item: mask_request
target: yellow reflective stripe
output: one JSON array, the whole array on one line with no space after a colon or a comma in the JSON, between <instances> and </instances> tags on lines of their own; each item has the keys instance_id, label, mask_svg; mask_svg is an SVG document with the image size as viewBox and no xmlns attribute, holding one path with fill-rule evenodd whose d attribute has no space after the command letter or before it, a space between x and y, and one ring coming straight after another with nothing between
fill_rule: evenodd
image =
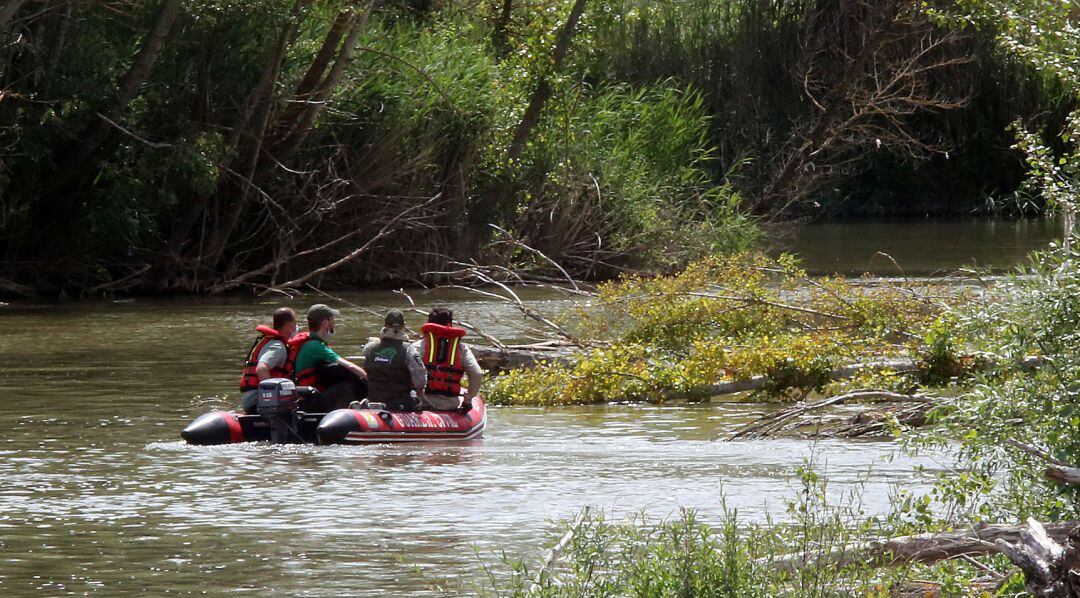
<instances>
[{"instance_id":1,"label":"yellow reflective stripe","mask_svg":"<svg viewBox=\"0 0 1080 598\"><path fill-rule=\"evenodd\" d=\"M429 346L427 363L435 363L435 338L434 333L428 332L428 342Z\"/></svg>"},{"instance_id":2,"label":"yellow reflective stripe","mask_svg":"<svg viewBox=\"0 0 1080 598\"><path fill-rule=\"evenodd\" d=\"M452 343L449 362L449 365L453 366L456 362L457 351L460 338L458 337L454 337Z\"/></svg>"}]
</instances>

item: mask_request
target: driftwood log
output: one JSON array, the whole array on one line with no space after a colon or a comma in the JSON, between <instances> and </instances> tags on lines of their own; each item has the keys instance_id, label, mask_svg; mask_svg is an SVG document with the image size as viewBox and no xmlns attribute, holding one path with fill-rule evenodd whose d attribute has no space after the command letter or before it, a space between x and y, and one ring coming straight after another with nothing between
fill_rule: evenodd
<instances>
[{"instance_id":1,"label":"driftwood log","mask_svg":"<svg viewBox=\"0 0 1080 598\"><path fill-rule=\"evenodd\" d=\"M876 567L900 566L911 563L933 563L963 556L978 556L1003 552L999 541L1012 544L1023 543L1022 531L1028 526L996 524L982 524L969 529L936 533L929 533L874 540L847 545L826 551L764 557L757 560L757 565L774 567L787 572L793 572L806 567L834 566L839 568L856 564L864 564ZM1080 520L1046 524L1044 528L1045 536L1057 543L1065 543L1080 524Z\"/></svg>"},{"instance_id":2,"label":"driftwood log","mask_svg":"<svg viewBox=\"0 0 1080 598\"><path fill-rule=\"evenodd\" d=\"M1049 479L1055 481L1065 484L1076 485L1080 484L1080 468L1070 467L1066 466L1050 465L1044 471L1044 476Z\"/></svg>"},{"instance_id":3,"label":"driftwood log","mask_svg":"<svg viewBox=\"0 0 1080 598\"><path fill-rule=\"evenodd\" d=\"M1006 443L1025 452L1048 462L1048 464L1044 470L1044 477L1063 484L1074 485L1080 485L1080 469L1054 457L1047 451L1030 444L1022 442L1014 438L1007 438Z\"/></svg>"},{"instance_id":4,"label":"driftwood log","mask_svg":"<svg viewBox=\"0 0 1080 598\"><path fill-rule=\"evenodd\" d=\"M994 545L1025 573L1027 590L1036 598L1080 598L1080 552L1077 548L1080 544L1080 527L1071 528L1063 547L1059 538L1054 538L1043 525L1034 519L1028 518L1026 526L1019 531L1019 539L1013 543L1001 537L994 541Z\"/></svg>"},{"instance_id":5,"label":"driftwood log","mask_svg":"<svg viewBox=\"0 0 1080 598\"><path fill-rule=\"evenodd\" d=\"M850 401L883 401L915 403L924 414L933 401L934 398L922 395L911 395L882 390L869 389L846 393L814 401L809 401L795 405L765 416L736 430L728 439L737 440L764 438L803 423L803 416L818 410ZM868 433L870 427L877 429L884 428L888 421L886 416L864 422L852 421L852 433L863 427L862 434Z\"/></svg>"},{"instance_id":6,"label":"driftwood log","mask_svg":"<svg viewBox=\"0 0 1080 598\"><path fill-rule=\"evenodd\" d=\"M547 553L541 566L537 572L534 583L530 586L530 592L535 592L539 590L544 579L553 575L554 568L563 555L565 550L569 546L584 522L589 517L590 507L586 506L579 514L569 528L560 539Z\"/></svg>"},{"instance_id":7,"label":"driftwood log","mask_svg":"<svg viewBox=\"0 0 1080 598\"><path fill-rule=\"evenodd\" d=\"M573 364L573 346L563 341L549 341L547 342L525 345L508 345L503 348L480 346L472 346L471 350L482 368L490 372L498 372L522 368L533 368L544 362L556 363L568 367Z\"/></svg>"},{"instance_id":8,"label":"driftwood log","mask_svg":"<svg viewBox=\"0 0 1080 598\"><path fill-rule=\"evenodd\" d=\"M909 427L920 427L926 423L929 411L934 407L934 403L927 403L905 404L891 407L876 409L872 409L858 413L842 423L823 426L813 435L820 436L855 438L886 433L893 424Z\"/></svg>"}]
</instances>

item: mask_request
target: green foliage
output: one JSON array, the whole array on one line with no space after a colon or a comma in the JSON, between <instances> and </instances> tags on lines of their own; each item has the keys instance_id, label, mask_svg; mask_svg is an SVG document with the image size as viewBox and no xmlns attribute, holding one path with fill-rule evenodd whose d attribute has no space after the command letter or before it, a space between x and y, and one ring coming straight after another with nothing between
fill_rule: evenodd
<instances>
[{"instance_id":1,"label":"green foliage","mask_svg":"<svg viewBox=\"0 0 1080 598\"><path fill-rule=\"evenodd\" d=\"M757 239L751 222L737 213L738 197L728 186L715 184L709 172L714 157L707 140L708 119L699 94L668 82L636 87L624 84L592 86L561 79L559 92L550 100L521 161L511 166L521 194L504 198L500 210L512 224L513 231L576 274L589 277L614 275L624 268L660 271L681 267L689 261L716 251L728 252L746 249ZM492 165L501 161L502 147L496 147L488 159Z\"/></svg>"},{"instance_id":2,"label":"green foliage","mask_svg":"<svg viewBox=\"0 0 1080 598\"><path fill-rule=\"evenodd\" d=\"M880 569L859 561L843 563L830 557L843 555L849 545L864 538L894 535L902 529L892 517L867 517L861 506L860 490L836 496L828 490L827 473L811 461L797 469L798 488L780 519L751 524L721 501L720 512L709 514L685 510L668 520L652 521L644 513L615 522L610 515L587 513L557 531L573 528L574 533L557 566L543 572L530 569L524 561L507 563L508 573L489 569L490 587L476 589L482 595L550 597L609 596L678 597L703 596L730 597L785 596L816 598L823 596L891 596L917 579L941 579L950 595L962 595L965 582L981 572L966 563ZM800 564L791 571L778 565L785 557ZM913 510L926 510L927 505L921 502Z\"/></svg>"},{"instance_id":3,"label":"green foliage","mask_svg":"<svg viewBox=\"0 0 1080 598\"><path fill-rule=\"evenodd\" d=\"M741 194L751 196L767 182L790 135L815 114L815 108L807 99L798 70L805 62L807 49L828 44L830 40L815 39L813 25L821 3L735 0L729 2L614 0L603 3L590 22L590 41L576 56L589 82L628 81L638 83L674 80L700 91L710 116L710 145L718 149L714 174L737 173L733 180ZM928 132L949 154L929 161L916 161L885 151L861 152L858 159L866 170L857 178L836 181L815 197L829 217L946 214L962 214L988 209L982 198L1010 196L1023 178L1023 166L1007 148L1013 142L1004 129L1013 119L1056 110L1058 89L994 48L993 36L976 32L963 42L962 53L973 62L954 75L939 77L932 83L937 93L972 98L967 107L940 116L921 115L915 128Z\"/></svg>"},{"instance_id":4,"label":"green foliage","mask_svg":"<svg viewBox=\"0 0 1080 598\"><path fill-rule=\"evenodd\" d=\"M776 261L757 254L705 257L677 275L653 278L633 277L601 285L597 297L570 314L567 322L591 348L570 368L548 363L531 370L515 371L497 379L487 395L495 404L550 405L644 400L661 401L670 396L692 395L717 382L746 380L765 375L765 393L778 398L801 398L811 391L839 391L846 384L829 381L832 369L858 361L927 354L928 372L957 361L958 347L939 334L941 306L927 299L926 290L895 284L864 285L841 279L809 279L788 256ZM909 389L918 381L894 374L868 374L849 382L888 388Z\"/></svg>"},{"instance_id":5,"label":"green foliage","mask_svg":"<svg viewBox=\"0 0 1080 598\"><path fill-rule=\"evenodd\" d=\"M1063 242L1067 251L1074 240L1078 195L1076 190L1080 180L1080 111L1074 111L1069 116L1061 133L1057 150L1042 142L1039 136L1026 128L1020 123L1016 123L1013 128L1017 136L1017 143L1015 147L1023 151L1030 169L1027 184L1040 192L1050 207L1055 208L1062 214L1064 222Z\"/></svg>"},{"instance_id":6,"label":"green foliage","mask_svg":"<svg viewBox=\"0 0 1080 598\"><path fill-rule=\"evenodd\" d=\"M1074 109L1080 97L1080 33L1074 3L1051 0L953 0L942 7L934 7L931 12L943 21L962 26L993 31L1003 49L1013 57L1027 62L1043 77L1059 83L1066 103L1073 110L1064 121L1058 134L1043 134L1032 129L1022 118L1013 123L1012 128L1017 138L1016 148L1023 152L1029 167L1028 186L1040 192L1048 204L1061 212L1065 222L1064 243L1067 250L1072 242L1077 209L1075 189L1080 178L1080 112Z\"/></svg>"},{"instance_id":7,"label":"green foliage","mask_svg":"<svg viewBox=\"0 0 1080 598\"><path fill-rule=\"evenodd\" d=\"M1046 449L1054 457L1068 463L1080 463L1080 391L1075 384L1080 377L1080 356L1077 352L1080 316L1080 273L1075 254L1054 253L1042 256L1032 266L1004 284L994 286L983 300L970 303L956 310L960 327L971 348L1001 356L1001 368L979 375L973 390L938 409L935 417L945 429L920 438L925 442L943 442L946 438L959 440L961 457L972 463L972 471L979 473L981 482L972 486L957 486L950 480L950 503L963 506L962 512L980 519L1009 519L1034 515L1041 518L1077 517L1076 490L1043 480L1037 459L1007 445L1010 438ZM1017 367L1027 358L1040 358L1044 362L1036 367Z\"/></svg>"},{"instance_id":8,"label":"green foliage","mask_svg":"<svg viewBox=\"0 0 1080 598\"><path fill-rule=\"evenodd\" d=\"M413 205L416 199L442 193L421 243L396 238L402 271L390 272L377 252L335 276L402 277L442 267L430 257L462 251L461 237L483 240L493 222L550 253L578 276L604 277L628 267L661 270L715 250L731 251L748 247L755 237L755 224L737 214L738 199L711 173L708 118L699 93L677 83L606 83L598 86L550 68L551 46L571 3L547 0L514 10L505 49L491 47L491 21L447 4L391 3L377 11L360 36L352 59L301 146L287 152L282 139L296 132L280 119L295 118L303 103L292 97L340 12L356 8L347 2L307 3L294 15L294 1L268 0L246 4L213 0L191 3L173 27L137 96L118 115L105 143L63 189L51 189L52 171L74 152L68 145L98 120L157 16L158 3L118 7L74 3L69 14L23 10L15 22L27 46L0 46L0 88L1 184L0 255L24 260L1 275L70 291L92 284L85 272L126 272L156 261L164 243L184 247L174 266L207 283L301 250L287 236L315 228L314 246ZM551 76L555 90L520 164L507 165L504 153L539 75ZM271 98L252 105L260 79L271 66L279 39L288 40ZM513 179L509 193L498 195L493 213L468 212L499 181ZM231 244L221 264L196 253L221 241ZM186 230L176 224L205 205L204 225ZM587 32L577 39L586 48L592 41ZM269 135L255 146L260 129Z\"/></svg>"},{"instance_id":9,"label":"green foliage","mask_svg":"<svg viewBox=\"0 0 1080 598\"><path fill-rule=\"evenodd\" d=\"M350 282L410 277L438 267L431 256L474 251L495 223L562 262L573 274L609 278L630 269L670 273L707 254L745 250L757 241L757 225L740 213L742 198L762 188L793 129L801 125L809 107L800 82L790 77L812 40L805 39L815 2L590 1L562 69L552 69L552 49L572 3L567 0L537 0L514 5L500 37L498 3L465 9L453 3L419 2L385 3L363 31L353 58L300 147L285 152L281 140L292 130L275 120L307 105L293 96L339 12L356 6L342 1L297 4L288 0L233 1L187 1L136 97L117 114L105 141L76 172L57 172L74 151L72 144L107 113L118 83L152 26L161 3L75 3L47 12L26 3L6 27L5 38L20 41L0 47L0 199L0 275L53 290L74 290L102 282L87 271L118 278L180 250L171 266L207 285L367 226L441 192L444 201L431 211L421 244L404 234L384 242L401 271L387 272L385 254L374 251L333 275ZM979 150L960 159L1005 177L987 189L958 184L950 193L979 200L1010 184L1015 161L993 134L998 123L1041 111L1052 90L1026 87L1029 78L990 52L980 37L972 42L981 73L990 73L966 119L926 123ZM914 175L903 163L880 168L874 183L835 189L836 197L862 197L860 189L901 189L903 196L940 197L923 191L932 172L950 181L952 160ZM553 91L520 161L508 165L505 151L540 77L548 77ZM262 75L272 65L279 38L288 41L270 98L249 111ZM1068 65L1069 45L1061 43L1042 66ZM519 258L495 249L473 256L495 262ZM223 241L228 249L219 260L196 254ZM1063 16L1057 7L1038 26L1048 32ZM264 107L270 138L256 144ZM317 231L300 247L289 235ZM1065 140L1044 143L1060 158ZM184 229L185 218L209 225ZM53 189L57 175L72 181ZM318 263L341 257L331 250ZM1017 34L1018 44L1040 45ZM245 161L263 156L254 170ZM243 203L234 221L232 204Z\"/></svg>"}]
</instances>

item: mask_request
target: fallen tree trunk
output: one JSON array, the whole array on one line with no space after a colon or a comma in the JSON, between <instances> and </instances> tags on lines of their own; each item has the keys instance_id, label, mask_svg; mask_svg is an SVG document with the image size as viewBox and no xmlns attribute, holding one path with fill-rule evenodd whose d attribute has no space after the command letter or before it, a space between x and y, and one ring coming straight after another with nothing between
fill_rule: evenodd
<instances>
[{"instance_id":1,"label":"fallen tree trunk","mask_svg":"<svg viewBox=\"0 0 1080 598\"><path fill-rule=\"evenodd\" d=\"M769 376L759 375L746 379L720 382L667 393L663 395L663 400L676 400L700 397L707 397L727 395L761 390L765 388L769 382ZM830 371L829 378L834 381L852 377L861 372L872 371L888 371L907 372L918 371L920 361L912 358L896 358L871 361L840 366Z\"/></svg>"},{"instance_id":2,"label":"fallen tree trunk","mask_svg":"<svg viewBox=\"0 0 1080 598\"><path fill-rule=\"evenodd\" d=\"M1061 540L1051 537L1046 528L1033 518L1028 518L1026 527L1020 530L1018 541L1012 542L999 538L994 541L994 545L1025 573L1027 590L1036 598L1080 598L1080 551L1076 548L1080 540L1080 526L1070 531L1064 546L1060 545Z\"/></svg>"},{"instance_id":3,"label":"fallen tree trunk","mask_svg":"<svg viewBox=\"0 0 1080 598\"><path fill-rule=\"evenodd\" d=\"M761 566L770 566L792 573L802 568L830 566L839 568L856 564L863 564L875 567L891 567L914 563L933 563L966 555L971 556L995 554L1003 551L997 541L1016 542L1021 541L1021 532L1026 526L998 524L982 524L966 530L910 535L851 544L834 549L817 552L758 558L754 563ZM1080 524L1080 520L1046 524L1045 531L1047 536L1057 542L1065 542Z\"/></svg>"},{"instance_id":4,"label":"fallen tree trunk","mask_svg":"<svg viewBox=\"0 0 1080 598\"><path fill-rule=\"evenodd\" d=\"M572 345L562 341L550 341L546 342L526 345L508 345L504 348L477 346L472 346L471 350L482 368L491 372L497 372L515 369L536 367L542 363L554 363L564 366L570 366L573 362L571 357Z\"/></svg>"},{"instance_id":5,"label":"fallen tree trunk","mask_svg":"<svg viewBox=\"0 0 1080 598\"><path fill-rule=\"evenodd\" d=\"M1027 443L1022 442L1013 438L1007 438L1006 443L1034 456L1046 461L1050 464L1044 469L1044 477L1061 483L1075 485L1080 484L1080 468L1073 467L1068 463L1054 457L1049 452Z\"/></svg>"},{"instance_id":6,"label":"fallen tree trunk","mask_svg":"<svg viewBox=\"0 0 1080 598\"><path fill-rule=\"evenodd\" d=\"M906 427L918 427L925 424L929 412L935 405L930 402L902 406L892 409L874 409L861 412L850 418L842 424L830 426L825 429L820 429L813 435L821 436L853 438L886 432L891 424L895 423Z\"/></svg>"},{"instance_id":7,"label":"fallen tree trunk","mask_svg":"<svg viewBox=\"0 0 1080 598\"><path fill-rule=\"evenodd\" d=\"M1074 485L1080 484L1080 468L1061 466L1048 466L1044 471L1044 476L1048 479L1065 484Z\"/></svg>"}]
</instances>

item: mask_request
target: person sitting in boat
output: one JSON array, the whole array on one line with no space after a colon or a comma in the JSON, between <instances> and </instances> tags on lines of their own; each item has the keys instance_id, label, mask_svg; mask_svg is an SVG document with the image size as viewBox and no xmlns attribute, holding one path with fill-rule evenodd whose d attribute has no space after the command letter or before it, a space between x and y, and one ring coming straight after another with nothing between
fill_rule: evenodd
<instances>
[{"instance_id":1,"label":"person sitting in boat","mask_svg":"<svg viewBox=\"0 0 1080 598\"><path fill-rule=\"evenodd\" d=\"M287 360L286 342L294 335L297 329L296 314L291 308L283 307L276 310L273 315L272 328L264 325L257 325L256 330L260 335L254 342L247 356L240 381L241 403L244 414L255 414L257 406L259 381L274 377L291 377L285 368Z\"/></svg>"},{"instance_id":2,"label":"person sitting in boat","mask_svg":"<svg viewBox=\"0 0 1080 598\"><path fill-rule=\"evenodd\" d=\"M310 307L307 313L308 331L295 336L290 340L287 369L294 373L297 384L301 386L312 386L321 392L314 404L303 405L305 410L319 412L345 407L352 401L363 399L367 393L366 373L364 369L337 354L328 344L335 332L335 319L341 313L324 304L315 304Z\"/></svg>"},{"instance_id":3,"label":"person sitting in boat","mask_svg":"<svg viewBox=\"0 0 1080 598\"><path fill-rule=\"evenodd\" d=\"M387 409L410 411L419 409L427 379L426 370L414 346L410 344L405 329L405 321L403 313L396 309L391 309L387 313L378 339L373 339L363 347L364 362L368 375L369 401L384 403Z\"/></svg>"},{"instance_id":4,"label":"person sitting in boat","mask_svg":"<svg viewBox=\"0 0 1080 598\"><path fill-rule=\"evenodd\" d=\"M483 372L470 348L462 339L466 333L465 329L453 326L453 311L438 305L429 312L428 322L421 327L422 338L414 344L428 372L423 405L424 409L444 411L459 410L467 413L472 407L472 399L479 393ZM467 389L463 397L461 382L463 375L467 376Z\"/></svg>"}]
</instances>

